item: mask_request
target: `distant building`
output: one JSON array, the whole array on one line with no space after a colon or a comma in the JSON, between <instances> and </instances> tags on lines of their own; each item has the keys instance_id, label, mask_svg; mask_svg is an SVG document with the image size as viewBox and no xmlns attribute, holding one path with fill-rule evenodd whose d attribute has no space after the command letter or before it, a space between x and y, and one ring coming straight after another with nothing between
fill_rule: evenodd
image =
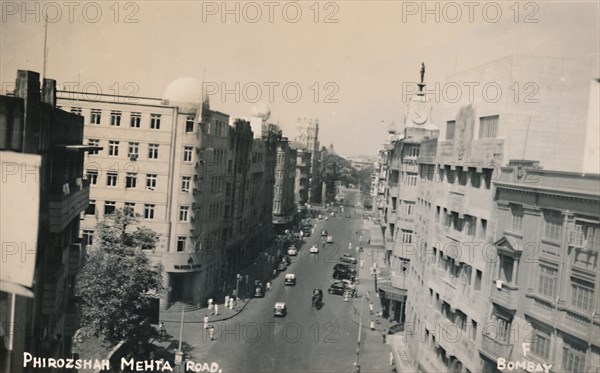
<instances>
[{"instance_id":1,"label":"distant building","mask_svg":"<svg viewBox=\"0 0 600 373\"><path fill-rule=\"evenodd\" d=\"M291 148L287 138L282 138L277 144L277 149L275 175L274 195L273 204L273 224L284 227L293 221L293 217L296 212L296 208L294 198L294 192L296 169L296 163L297 151Z\"/></svg>"},{"instance_id":2,"label":"distant building","mask_svg":"<svg viewBox=\"0 0 600 373\"><path fill-rule=\"evenodd\" d=\"M298 118L298 123L296 129L296 135L293 142L290 144L292 148L297 149L298 162L296 166L300 169L297 171L296 192L296 203L299 208L304 206L308 203L319 203L321 199L321 164L319 136L319 123L317 119L303 118Z\"/></svg>"},{"instance_id":3,"label":"distant building","mask_svg":"<svg viewBox=\"0 0 600 373\"><path fill-rule=\"evenodd\" d=\"M45 78L40 90L40 76L37 72L18 70L14 96L0 96L0 159L5 163L12 158L13 166L25 167L15 176L21 185L13 197L20 201L23 210L7 211L8 203L3 202L2 236L3 240L3 256L8 253L8 242L19 233L34 235L27 247L19 247L26 252L16 252L18 258L26 258L17 266L7 266L6 257L2 258L1 269L0 313L2 345L0 351L0 370L8 372L30 371L23 368L23 351L39 357L58 358L70 357L73 333L79 328L79 313L74 291L83 253L79 235L80 215L88 206L89 183L84 177L84 152L90 150L99 151L98 147L83 145L83 118L56 108L56 81ZM3 199L11 197L5 194L10 191L11 175L3 174ZM8 229L7 213L20 225L17 232ZM28 214L33 202L38 208ZM15 282L5 280L5 276L15 277ZM28 281L16 281L27 276Z\"/></svg>"}]
</instances>

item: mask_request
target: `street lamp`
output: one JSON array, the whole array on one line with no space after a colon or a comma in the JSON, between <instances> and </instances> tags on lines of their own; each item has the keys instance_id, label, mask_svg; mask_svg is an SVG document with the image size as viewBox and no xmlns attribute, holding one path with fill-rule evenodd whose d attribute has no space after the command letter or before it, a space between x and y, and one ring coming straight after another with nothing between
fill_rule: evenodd
<instances>
[{"instance_id":1,"label":"street lamp","mask_svg":"<svg viewBox=\"0 0 600 373\"><path fill-rule=\"evenodd\" d=\"M356 355L355 371L360 373L359 357L360 351L361 335L362 329L363 309L365 295L363 293L361 300L361 309L359 325L357 342Z\"/></svg>"},{"instance_id":2,"label":"street lamp","mask_svg":"<svg viewBox=\"0 0 600 373\"><path fill-rule=\"evenodd\" d=\"M237 309L237 305L239 298L239 283L242 276L238 273L236 277L237 281L236 282L236 307Z\"/></svg>"}]
</instances>

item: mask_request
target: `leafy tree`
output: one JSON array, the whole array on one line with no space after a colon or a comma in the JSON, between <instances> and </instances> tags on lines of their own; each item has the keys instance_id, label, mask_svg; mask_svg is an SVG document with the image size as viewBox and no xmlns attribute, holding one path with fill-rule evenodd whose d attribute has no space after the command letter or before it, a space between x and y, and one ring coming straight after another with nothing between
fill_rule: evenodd
<instances>
[{"instance_id":1,"label":"leafy tree","mask_svg":"<svg viewBox=\"0 0 600 373\"><path fill-rule=\"evenodd\" d=\"M136 342L145 340L147 329L140 324L147 318L151 302L150 292L162 293L163 289L162 284L162 267L151 265L149 260L142 250L155 247L158 239L158 233L144 227L134 227L137 223L137 218L130 211L118 209L97 224L95 242L85 260L84 268L79 272L76 293L82 300L82 324L91 329L96 336L109 343L115 344L122 340Z\"/></svg>"}]
</instances>

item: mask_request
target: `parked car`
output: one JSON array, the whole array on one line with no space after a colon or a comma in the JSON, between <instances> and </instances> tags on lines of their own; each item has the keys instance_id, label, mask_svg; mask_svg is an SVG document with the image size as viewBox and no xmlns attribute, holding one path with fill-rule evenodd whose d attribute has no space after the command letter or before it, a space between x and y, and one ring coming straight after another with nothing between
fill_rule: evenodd
<instances>
[{"instance_id":1,"label":"parked car","mask_svg":"<svg viewBox=\"0 0 600 373\"><path fill-rule=\"evenodd\" d=\"M295 285L296 283L296 278L295 274L288 273L285 277L285 285Z\"/></svg>"},{"instance_id":2,"label":"parked car","mask_svg":"<svg viewBox=\"0 0 600 373\"><path fill-rule=\"evenodd\" d=\"M328 234L327 230L321 230L321 234L319 234L323 237L328 236Z\"/></svg>"},{"instance_id":3,"label":"parked car","mask_svg":"<svg viewBox=\"0 0 600 373\"><path fill-rule=\"evenodd\" d=\"M287 265L286 262L283 261L279 263L276 268L277 271L285 271L287 269Z\"/></svg>"},{"instance_id":4,"label":"parked car","mask_svg":"<svg viewBox=\"0 0 600 373\"><path fill-rule=\"evenodd\" d=\"M288 256L284 256L282 259L282 261L286 263L286 264L288 267L291 263L291 258Z\"/></svg>"},{"instance_id":5,"label":"parked car","mask_svg":"<svg viewBox=\"0 0 600 373\"><path fill-rule=\"evenodd\" d=\"M350 296L354 297L356 293L356 289L352 286L342 281L335 281L337 282L333 282L328 290L329 294L343 295L347 292Z\"/></svg>"},{"instance_id":6,"label":"parked car","mask_svg":"<svg viewBox=\"0 0 600 373\"><path fill-rule=\"evenodd\" d=\"M341 270L341 269L345 270L349 270L351 269L349 264L343 263L337 263L333 268L334 271Z\"/></svg>"},{"instance_id":7,"label":"parked car","mask_svg":"<svg viewBox=\"0 0 600 373\"><path fill-rule=\"evenodd\" d=\"M340 261L350 263L355 264L357 263L357 259L348 254L344 254L340 257Z\"/></svg>"},{"instance_id":8,"label":"parked car","mask_svg":"<svg viewBox=\"0 0 600 373\"><path fill-rule=\"evenodd\" d=\"M256 286L255 285L255 290L254 297L264 297L265 295L265 289L264 285L260 284Z\"/></svg>"},{"instance_id":9,"label":"parked car","mask_svg":"<svg viewBox=\"0 0 600 373\"><path fill-rule=\"evenodd\" d=\"M334 279L341 280L349 280L353 282L355 281L356 277L356 275L349 271L335 271L332 276Z\"/></svg>"},{"instance_id":10,"label":"parked car","mask_svg":"<svg viewBox=\"0 0 600 373\"><path fill-rule=\"evenodd\" d=\"M296 256L298 252L298 250L293 246L288 249L287 254L290 256Z\"/></svg>"},{"instance_id":11,"label":"parked car","mask_svg":"<svg viewBox=\"0 0 600 373\"><path fill-rule=\"evenodd\" d=\"M287 307L285 303L283 302L276 302L274 306L274 316L281 317L285 317L287 314Z\"/></svg>"},{"instance_id":12,"label":"parked car","mask_svg":"<svg viewBox=\"0 0 600 373\"><path fill-rule=\"evenodd\" d=\"M327 243L331 243L335 242L333 240L333 236L329 235L328 237L327 235Z\"/></svg>"},{"instance_id":13,"label":"parked car","mask_svg":"<svg viewBox=\"0 0 600 373\"><path fill-rule=\"evenodd\" d=\"M311 254L316 253L320 252L319 251L319 249L317 245L316 244L312 246L309 250L309 251Z\"/></svg>"}]
</instances>

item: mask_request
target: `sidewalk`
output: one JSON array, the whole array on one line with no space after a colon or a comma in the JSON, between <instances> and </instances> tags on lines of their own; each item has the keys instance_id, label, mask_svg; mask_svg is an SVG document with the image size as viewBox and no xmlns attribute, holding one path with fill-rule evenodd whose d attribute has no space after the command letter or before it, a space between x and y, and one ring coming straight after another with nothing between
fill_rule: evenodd
<instances>
[{"instance_id":1,"label":"sidewalk","mask_svg":"<svg viewBox=\"0 0 600 373\"><path fill-rule=\"evenodd\" d=\"M382 312L378 294L375 290L375 280L371 273L371 268L376 262L378 270L384 268L385 248L380 244L378 239L381 235L380 228L369 220L363 219L362 230L370 232L370 245L364 245L357 266L359 281L357 288L359 297L352 299L353 314L351 319L359 326L362 308L362 332L359 360L361 368L361 373L370 372L394 372L394 366L390 365L390 358L391 346L383 341L383 332L385 332L387 341L387 330L390 324L388 320L375 314ZM371 301L373 305L373 313L369 308ZM372 320L374 324L374 331L370 326Z\"/></svg>"}]
</instances>

